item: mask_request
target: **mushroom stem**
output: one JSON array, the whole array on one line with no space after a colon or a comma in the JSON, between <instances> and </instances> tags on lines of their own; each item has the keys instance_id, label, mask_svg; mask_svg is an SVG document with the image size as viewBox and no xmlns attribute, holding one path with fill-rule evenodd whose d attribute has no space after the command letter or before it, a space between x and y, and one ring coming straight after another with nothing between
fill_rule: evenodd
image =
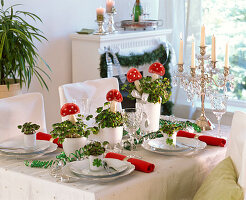
<instances>
[{"instance_id":1,"label":"mushroom stem","mask_svg":"<svg viewBox=\"0 0 246 200\"><path fill-rule=\"evenodd\" d=\"M110 105L110 111L115 113L116 112L116 108L117 102L116 101L112 101Z\"/></svg>"},{"instance_id":2,"label":"mushroom stem","mask_svg":"<svg viewBox=\"0 0 246 200\"><path fill-rule=\"evenodd\" d=\"M68 117L69 119L67 120L71 121L74 125L77 121L77 118L76 120L75 115L69 115Z\"/></svg>"},{"instance_id":3,"label":"mushroom stem","mask_svg":"<svg viewBox=\"0 0 246 200\"><path fill-rule=\"evenodd\" d=\"M157 74L152 74L151 78L152 76L152 81L154 81L159 78L159 75Z\"/></svg>"},{"instance_id":4,"label":"mushroom stem","mask_svg":"<svg viewBox=\"0 0 246 200\"><path fill-rule=\"evenodd\" d=\"M134 83L136 87L137 91L139 91L140 93L141 89L139 80L135 80L137 81L134 81Z\"/></svg>"}]
</instances>

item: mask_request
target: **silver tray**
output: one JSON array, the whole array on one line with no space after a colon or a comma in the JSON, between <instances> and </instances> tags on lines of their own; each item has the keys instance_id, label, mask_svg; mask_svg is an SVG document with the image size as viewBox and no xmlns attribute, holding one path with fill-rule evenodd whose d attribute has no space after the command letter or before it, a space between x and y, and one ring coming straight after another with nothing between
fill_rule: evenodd
<instances>
[{"instance_id":1,"label":"silver tray","mask_svg":"<svg viewBox=\"0 0 246 200\"><path fill-rule=\"evenodd\" d=\"M124 20L120 22L116 22L115 25L118 28L123 28L125 30L154 30L158 28L159 27L163 26L163 21L161 20L144 20L140 22L134 22L131 20Z\"/></svg>"}]
</instances>

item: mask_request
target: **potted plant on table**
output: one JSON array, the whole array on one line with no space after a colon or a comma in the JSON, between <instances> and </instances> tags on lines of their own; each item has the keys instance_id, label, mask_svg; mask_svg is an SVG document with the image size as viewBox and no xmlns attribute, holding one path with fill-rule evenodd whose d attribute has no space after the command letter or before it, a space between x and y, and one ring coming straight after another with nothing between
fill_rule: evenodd
<instances>
[{"instance_id":1,"label":"potted plant on table","mask_svg":"<svg viewBox=\"0 0 246 200\"><path fill-rule=\"evenodd\" d=\"M175 123L168 123L168 122L163 120L162 123L162 124L159 130L163 135L164 139L168 145L172 146L176 146L176 139L177 133L178 131L183 129L183 126L181 124Z\"/></svg>"},{"instance_id":2,"label":"potted plant on table","mask_svg":"<svg viewBox=\"0 0 246 200\"><path fill-rule=\"evenodd\" d=\"M24 133L24 143L25 147L30 148L32 148L36 146L36 131L39 130L40 126L31 122L27 122L22 125L19 125L18 128L21 129L21 132Z\"/></svg>"},{"instance_id":3,"label":"potted plant on table","mask_svg":"<svg viewBox=\"0 0 246 200\"><path fill-rule=\"evenodd\" d=\"M4 1L2 0L1 3L2 6L0 14L0 57L0 98L3 98L19 94L23 84L29 88L31 81L33 76L36 76L42 87L44 86L48 89L47 85L42 75L44 75L50 79L49 75L40 67L38 65L38 61L42 61L46 67L50 70L48 64L39 56L38 51L34 44L35 39L41 43L41 39L47 40L42 34L40 30L30 24L26 21L26 17L29 18L35 22L41 20L38 16L32 13L24 11L14 11L14 8L16 5L10 7L4 10Z\"/></svg>"},{"instance_id":4,"label":"potted plant on table","mask_svg":"<svg viewBox=\"0 0 246 200\"><path fill-rule=\"evenodd\" d=\"M83 149L84 155L89 157L89 162L90 170L95 171L99 171L103 169L103 155L105 152L105 148L103 144L101 142L97 141L94 141L90 143L86 145L85 145ZM105 144L107 144L106 142Z\"/></svg>"},{"instance_id":5,"label":"potted plant on table","mask_svg":"<svg viewBox=\"0 0 246 200\"><path fill-rule=\"evenodd\" d=\"M102 142L107 141L108 141L110 146L112 147L118 143L120 143L122 139L123 133L123 117L121 113L122 112L116 111L116 108L117 102L122 102L123 98L120 92L116 89L112 89L107 93L106 98L108 102L107 102L103 105L106 106L110 105L109 108L105 108L101 107L97 108L96 113L97 111L97 116L95 117L96 121L97 125L98 123L99 132L96 137L97 140Z\"/></svg>"},{"instance_id":6,"label":"potted plant on table","mask_svg":"<svg viewBox=\"0 0 246 200\"><path fill-rule=\"evenodd\" d=\"M128 97L132 99L136 99L136 107L142 109L143 113L145 117L141 124L141 131L148 133L150 132L154 132L159 130L159 124L161 104L165 103L169 100L171 93L168 91L171 87L169 80L170 79L159 77L165 75L165 69L163 65L159 63L153 63L149 68L149 73L152 73L152 76L142 77L139 71L135 68L131 68L127 73L127 79L130 84L124 84L122 88L123 90L127 90L129 93Z\"/></svg>"},{"instance_id":7,"label":"potted plant on table","mask_svg":"<svg viewBox=\"0 0 246 200\"><path fill-rule=\"evenodd\" d=\"M98 132L98 128L96 127L87 127L83 120L84 116L77 113L81 112L80 111L79 108L76 104L72 103L67 103L62 106L62 107L60 111L62 117L68 116L70 118L69 119L60 123L56 123L52 125L53 129L51 132L52 137L55 138L59 138L58 142L63 144L63 148L66 155L70 157L70 154L83 147L87 144L87 140L88 136L92 133L94 133L94 134ZM90 115L86 117L87 122L90 119L94 116ZM75 114L79 114L77 118L76 119Z\"/></svg>"}]
</instances>

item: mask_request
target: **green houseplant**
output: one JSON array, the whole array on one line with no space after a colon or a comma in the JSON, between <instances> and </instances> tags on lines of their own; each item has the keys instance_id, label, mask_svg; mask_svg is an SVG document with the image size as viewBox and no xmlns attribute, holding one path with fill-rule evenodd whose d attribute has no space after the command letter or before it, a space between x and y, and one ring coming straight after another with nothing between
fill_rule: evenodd
<instances>
[{"instance_id":1,"label":"green houseplant","mask_svg":"<svg viewBox=\"0 0 246 200\"><path fill-rule=\"evenodd\" d=\"M4 10L4 4L3 0L1 2L2 7L0 11L0 75L0 86L6 90L10 90L13 84L17 84L19 88L22 88L23 84L29 88L31 81L33 76L36 76L41 86L48 89L48 87L43 76L44 75L50 79L49 75L40 67L38 65L38 60L42 61L49 70L51 70L48 64L39 56L38 51L34 44L35 40L42 42L42 39L47 40L39 29L33 26L25 20L29 18L35 22L42 22L40 18L36 15L30 12L20 11L14 11L15 7L20 5L14 5Z\"/></svg>"},{"instance_id":2,"label":"green houseplant","mask_svg":"<svg viewBox=\"0 0 246 200\"><path fill-rule=\"evenodd\" d=\"M18 125L18 129L21 129L21 132L24 133L24 145L29 148L37 146L36 145L36 131L39 130L40 126L31 122L27 122L22 125Z\"/></svg>"}]
</instances>

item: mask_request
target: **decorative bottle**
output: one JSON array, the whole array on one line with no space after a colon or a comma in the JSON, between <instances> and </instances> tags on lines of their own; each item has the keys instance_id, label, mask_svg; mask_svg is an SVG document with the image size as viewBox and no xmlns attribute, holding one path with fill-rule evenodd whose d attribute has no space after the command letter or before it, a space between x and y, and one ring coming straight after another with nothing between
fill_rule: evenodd
<instances>
[{"instance_id":1,"label":"decorative bottle","mask_svg":"<svg viewBox=\"0 0 246 200\"><path fill-rule=\"evenodd\" d=\"M141 5L140 0L136 0L136 1L133 8L133 21L136 22L140 22L143 14L143 9Z\"/></svg>"}]
</instances>

